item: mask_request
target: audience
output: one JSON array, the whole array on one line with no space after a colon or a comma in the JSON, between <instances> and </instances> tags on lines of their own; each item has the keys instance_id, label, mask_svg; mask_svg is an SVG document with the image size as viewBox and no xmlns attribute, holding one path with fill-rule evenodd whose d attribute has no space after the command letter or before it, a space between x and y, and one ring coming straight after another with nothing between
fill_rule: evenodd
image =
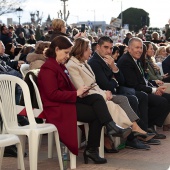
<instances>
[{"instance_id":1,"label":"audience","mask_svg":"<svg viewBox=\"0 0 170 170\"><path fill-rule=\"evenodd\" d=\"M82 86L76 90L69 78L69 74L64 64L68 60L73 44L67 37L63 36L58 36L53 39L49 47L45 53L48 58L44 65L41 68L38 77L38 85L43 104L43 109L44 116L48 123L53 123L57 128L59 133L60 139L68 148L72 153L76 155L78 154L77 131L77 120L80 121L89 123L89 129L88 142L85 150L83 154L85 163L87 164L90 157L95 163L102 164L107 162L106 158L101 158L98 152L98 148L100 144L100 138L102 126L106 126L107 132L109 135L125 137L131 132L130 128L124 129L118 127L112 119L110 115L107 107L103 97L98 94L87 95L89 91L87 86Z\"/></svg>"},{"instance_id":2,"label":"audience","mask_svg":"<svg viewBox=\"0 0 170 170\"><path fill-rule=\"evenodd\" d=\"M151 82L147 81L142 70L140 60L139 60L142 54L143 50L143 44L142 40L136 37L133 37L129 42L128 49L128 53L124 54L118 62L118 66L122 72L124 76L125 80L125 86L133 88L137 91L142 91L146 93L147 93L148 99L148 127L149 127L148 131L151 131L157 133L154 129L154 125L161 127L170 111L170 94L165 93L166 86L158 86L155 82ZM165 135L161 134L157 134L155 138L164 139L167 137Z\"/></svg>"},{"instance_id":3,"label":"audience","mask_svg":"<svg viewBox=\"0 0 170 170\"><path fill-rule=\"evenodd\" d=\"M67 34L66 22L62 19L53 19L51 27L45 27L48 32L46 39L51 41L44 41L43 37L45 33L43 28L39 24L35 30L35 25L17 25L1 26L0 37L0 74L7 74L16 76L22 78L19 71L21 64L26 62L30 64L30 69L41 69L38 78L38 85L42 99L44 109L43 114L47 122L53 123L58 128L61 140L74 154L78 155L77 138L77 120L89 123L90 128L89 131L88 142L83 154L85 163L88 163L88 158L92 159L95 163L102 164L107 162L107 159L99 157L98 148L100 144L101 127L105 126L107 136L112 145L108 146L105 142L105 151L109 153L119 152L113 145L113 136L123 137L127 137L126 143L126 147L146 150L150 149L150 145L159 145L160 141L155 139L166 139L165 135L157 133L153 126L163 127L163 130L170 131L170 113L170 91L168 90L170 79L170 47L167 42L160 38L158 32L153 32L151 42L145 40L144 34L139 32L134 38L131 32L127 33L123 43L117 43L120 32L109 27L103 35L102 29L98 28L97 35L93 29L92 35L89 35L89 30L85 33L81 34L77 28L69 29L73 33ZM16 89L16 101L18 104L21 93L20 89ZM16 148L14 148L13 156L17 154ZM95 86L91 88L92 83ZM7 151L5 155L9 156ZM19 117L18 121L22 122ZM37 40L34 38L36 34Z\"/></svg>"}]
</instances>

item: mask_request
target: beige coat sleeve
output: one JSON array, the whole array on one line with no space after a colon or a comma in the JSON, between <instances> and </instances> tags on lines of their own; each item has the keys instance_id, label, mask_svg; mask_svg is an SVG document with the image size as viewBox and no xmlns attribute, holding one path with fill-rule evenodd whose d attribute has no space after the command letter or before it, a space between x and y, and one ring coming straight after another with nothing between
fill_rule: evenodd
<instances>
[{"instance_id":1,"label":"beige coat sleeve","mask_svg":"<svg viewBox=\"0 0 170 170\"><path fill-rule=\"evenodd\" d=\"M86 69L84 68L83 68L75 63L71 61L69 61L69 62L66 66L69 72L70 78L76 89L77 89L85 85L87 86L91 86L89 85L96 83L95 77L90 76L82 69ZM94 89L89 90L89 95L92 94L97 94L95 93L102 95L106 101L106 96L105 91L101 90L98 85L93 88Z\"/></svg>"}]
</instances>

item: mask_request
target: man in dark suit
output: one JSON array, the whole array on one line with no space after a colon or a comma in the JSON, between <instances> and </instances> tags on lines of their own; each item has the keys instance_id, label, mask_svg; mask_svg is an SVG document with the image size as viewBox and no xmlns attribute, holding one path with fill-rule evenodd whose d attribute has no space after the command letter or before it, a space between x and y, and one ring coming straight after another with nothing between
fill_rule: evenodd
<instances>
[{"instance_id":1,"label":"man in dark suit","mask_svg":"<svg viewBox=\"0 0 170 170\"><path fill-rule=\"evenodd\" d=\"M117 64L124 76L125 80L125 86L133 88L137 91L141 91L145 92L148 96L148 123L149 127L154 131L153 126L156 125L160 127L163 125L165 119L169 113L170 111L170 94L168 94L164 92L166 88L167 87L161 86L157 86L155 82L150 82L145 79L143 71L140 65L140 61L139 60L143 51L143 43L139 38L133 37L135 38L130 39L128 47L128 53L124 54L118 62ZM158 136L163 139L163 138L167 137L161 134Z\"/></svg>"},{"instance_id":2,"label":"man in dark suit","mask_svg":"<svg viewBox=\"0 0 170 170\"><path fill-rule=\"evenodd\" d=\"M113 41L108 37L106 36L104 36L100 38L97 45L97 49L92 58L88 62L92 69L95 74L97 84L99 85L101 89L110 91L114 94L118 94L117 90L118 90L119 85L123 85L124 83L124 79L122 74L117 67L114 62L113 58L110 57L112 52L113 45ZM128 137L127 143L131 143L130 144L128 144L137 149L143 149L147 148L147 144L146 146L139 142L136 138L132 137L133 138ZM136 113L137 113L138 107L138 105L136 97L131 95L126 95L129 101L131 106L135 112ZM147 105L147 103L143 105L140 106L145 110L144 114L142 115L145 120L144 126L140 126L145 130L146 130L147 124L147 109L143 106ZM131 93L135 94L135 90L132 89L132 92L129 89L128 93ZM147 102L147 98L146 100L144 99L145 100L140 100L144 102L143 103ZM142 95L138 98L142 99ZM142 118L140 121L142 122ZM139 116L140 118L142 117L140 116ZM159 141L156 142L159 143ZM144 96L145 98L145 93Z\"/></svg>"}]
</instances>

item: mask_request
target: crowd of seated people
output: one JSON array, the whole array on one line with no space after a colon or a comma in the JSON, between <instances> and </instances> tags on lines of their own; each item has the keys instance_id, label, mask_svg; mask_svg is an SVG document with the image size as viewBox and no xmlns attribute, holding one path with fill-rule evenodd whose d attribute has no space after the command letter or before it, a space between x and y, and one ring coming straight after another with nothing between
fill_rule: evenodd
<instances>
[{"instance_id":1,"label":"crowd of seated people","mask_svg":"<svg viewBox=\"0 0 170 170\"><path fill-rule=\"evenodd\" d=\"M26 63L30 64L30 70L35 69L40 69L37 79L38 81L38 86L42 100L44 109L43 114L46 121L54 124L59 130L60 139L74 154L78 155L77 132L77 121L89 122L89 129L88 142L83 154L85 163L88 163L88 159L92 159L95 163L102 164L107 162L107 159L99 157L98 148L100 144L101 127L106 126L106 133L105 137L109 138L110 146L105 143L105 151L108 153L114 153L119 151L114 145L113 136L125 138L125 146L131 148L142 150L147 150L152 149L149 145L159 145L162 139L166 139L165 135L156 131L155 126L163 127L163 130L170 130L170 96L165 83L170 83L170 62L169 47L168 43L163 45L159 44L157 33L153 34L152 42L146 40L141 32L138 37L133 37L132 33L128 32L124 40L115 42L112 36L105 36L100 29L99 34L81 33L76 27L71 34L66 34L66 22L61 19L54 19L52 22L52 31L48 36L48 41L36 41L42 38L35 39L37 31L32 26L28 27L21 26L17 27L10 26L9 28L5 26L1 26L0 46L0 68L4 74L10 74L18 76L22 78L20 74L20 68L21 64ZM20 93L16 95L18 102ZM6 65L10 68L5 71ZM154 46L158 49L154 52ZM72 133L67 131L68 127ZM91 53L91 47L93 47L93 51ZM71 134L72 140L69 140ZM118 110L117 114L114 113Z\"/></svg>"}]
</instances>

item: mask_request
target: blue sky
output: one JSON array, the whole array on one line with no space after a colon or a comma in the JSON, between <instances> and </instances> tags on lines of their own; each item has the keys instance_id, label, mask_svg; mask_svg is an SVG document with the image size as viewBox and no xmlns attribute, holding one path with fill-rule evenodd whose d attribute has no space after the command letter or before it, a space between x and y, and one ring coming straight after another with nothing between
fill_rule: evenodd
<instances>
[{"instance_id":1,"label":"blue sky","mask_svg":"<svg viewBox=\"0 0 170 170\"><path fill-rule=\"evenodd\" d=\"M65 3L67 4L66 9L70 11L70 15L68 20L68 24L74 23L78 21L88 21L86 20L95 21L105 21L109 24L111 17L117 17L121 11L121 3L122 5L122 9L123 11L130 7L140 8L145 10L145 11L149 13L151 26L164 27L165 24L167 24L169 19L170 19L169 6L169 0L156 1L154 0L83 0L85 1L79 0L69 0ZM58 17L57 12L59 12L59 10L63 10L63 2L60 0L27 0L25 4L24 4L22 8L24 9L23 15L21 19L21 22L30 21L30 12L35 12L33 11L39 10L41 15L43 16L43 20L44 22L47 18L48 14L50 14L51 18L51 19L56 18ZM10 14L6 15L0 16L0 20L4 21L5 23L7 18L13 18L14 21L18 21L16 14Z\"/></svg>"}]
</instances>

